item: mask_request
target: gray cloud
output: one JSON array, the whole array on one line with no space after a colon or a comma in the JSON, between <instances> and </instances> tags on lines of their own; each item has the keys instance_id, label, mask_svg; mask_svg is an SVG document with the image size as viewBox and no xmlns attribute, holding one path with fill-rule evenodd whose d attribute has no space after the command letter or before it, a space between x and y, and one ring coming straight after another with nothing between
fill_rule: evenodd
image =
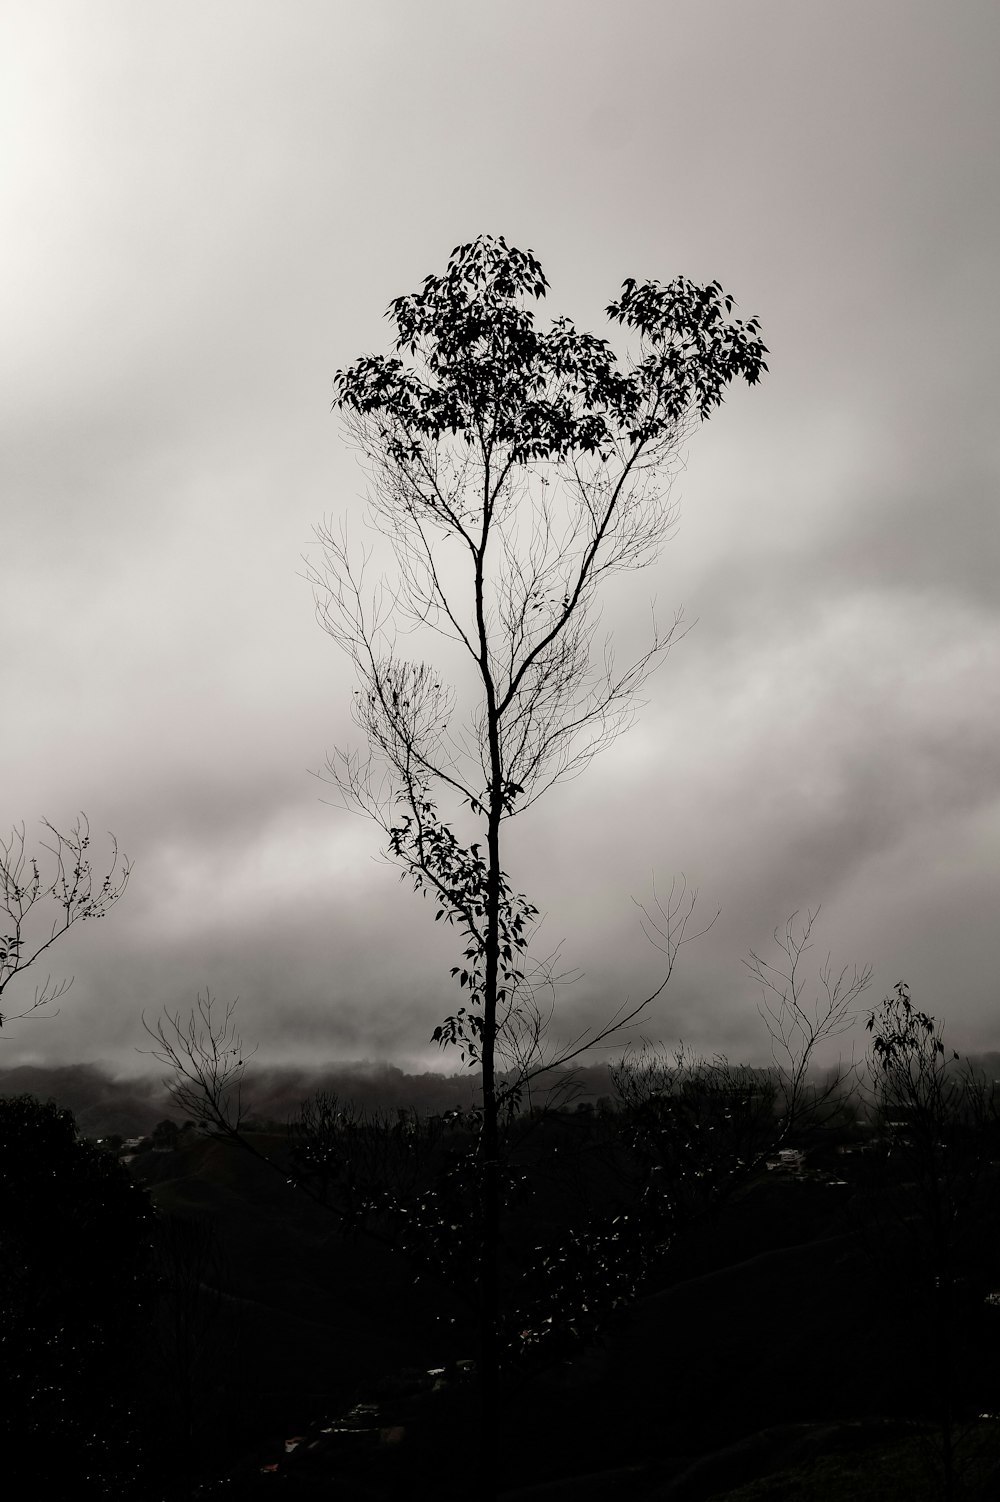
<instances>
[{"instance_id":1,"label":"gray cloud","mask_svg":"<svg viewBox=\"0 0 1000 1502\"><path fill-rule=\"evenodd\" d=\"M140 1011L189 1005L198 989L241 998L246 1030L275 1059L384 1057L421 1065L432 1027L451 1006L449 943L377 854L375 830L319 802L330 793L307 774L350 737L350 672L315 626L300 559L318 519L354 508L365 485L328 412L332 371L385 338L383 307L481 229L536 250L552 281L551 307L594 325L624 275L719 277L764 324L773 371L760 389L738 394L694 441L678 484L681 524L655 571L608 595L605 619L624 656L644 640L647 598L698 621L653 682L634 729L577 782L556 791L512 834L510 870L547 913L540 939L586 973L564 995L565 1027L597 1018L656 982L658 957L642 940L633 903L683 870L718 923L688 951L648 1031L736 1050L761 1042L739 960L793 910L824 904L816 951L876 962L883 990L905 972L923 1001L984 1045L997 1044L993 977L1000 714L996 403L997 126L992 7L917 5L630 5L627 47L620 9L596 3L470 7L449 3L285 10L233 1L197 15L114 5L22 7L4 20L14 126L3 191L7 212L2 512L0 824L86 809L137 861L122 908L53 959L78 979L58 1019L5 1032L5 1059L135 1058Z\"/></svg>"}]
</instances>

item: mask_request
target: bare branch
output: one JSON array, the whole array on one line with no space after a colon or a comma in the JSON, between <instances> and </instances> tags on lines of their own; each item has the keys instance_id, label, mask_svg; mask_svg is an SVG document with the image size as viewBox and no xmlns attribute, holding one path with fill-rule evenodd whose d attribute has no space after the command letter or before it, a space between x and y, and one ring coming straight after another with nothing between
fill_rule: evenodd
<instances>
[{"instance_id":1,"label":"bare branch","mask_svg":"<svg viewBox=\"0 0 1000 1502\"><path fill-rule=\"evenodd\" d=\"M235 1015L238 998L228 1003L220 1020L212 994L207 990L203 998L199 992L196 1005L186 1020L168 1010L152 1025L143 1016L143 1026L155 1046L139 1052L148 1053L171 1072L166 1081L171 1097L185 1115L230 1137L238 1136L246 1114L243 1097L246 1060L256 1052L257 1044L247 1052L236 1026Z\"/></svg>"},{"instance_id":2,"label":"bare branch","mask_svg":"<svg viewBox=\"0 0 1000 1502\"><path fill-rule=\"evenodd\" d=\"M587 1052L600 1046L620 1043L622 1035L635 1026L652 1003L663 993L670 981L680 950L686 945L699 939L709 932L719 916L718 911L704 928L693 934L686 933L693 914L698 896L697 890L689 894L683 876L679 883L673 881L666 905L653 893L654 916L641 904L643 930L647 938L667 957L667 965L656 988L635 1005L625 1000L606 1023L595 1032L586 1031L578 1035L564 1048L526 1072L523 1078L526 1083L552 1070L563 1068Z\"/></svg>"},{"instance_id":3,"label":"bare branch","mask_svg":"<svg viewBox=\"0 0 1000 1502\"><path fill-rule=\"evenodd\" d=\"M811 933L819 912L816 908L796 929L797 912L788 917L783 930L775 929L773 939L783 958L773 965L754 952L743 963L762 991L757 1010L767 1029L780 1090L783 1118L783 1136L807 1122L817 1125L841 1095L846 1081L856 1074L856 1065L840 1062L822 1087L811 1087L807 1080L818 1050L824 1044L852 1029L857 1019L857 1001L871 983L872 967L845 967L834 974L829 954L818 971L820 990L809 1004L804 999L803 957L811 947Z\"/></svg>"},{"instance_id":4,"label":"bare branch","mask_svg":"<svg viewBox=\"0 0 1000 1502\"><path fill-rule=\"evenodd\" d=\"M51 859L27 852L25 826L15 826L8 839L0 839L0 995L74 925L104 917L123 895L132 870L128 857L120 857L116 839L111 834L112 850L110 864L103 878L95 874L89 854L91 840L89 822L83 813L65 835L47 820L42 821L51 839L41 841L41 848ZM53 983L49 975L35 990L34 999L18 1013L0 1013L0 1024L28 1016L62 997L73 983L69 980Z\"/></svg>"}]
</instances>

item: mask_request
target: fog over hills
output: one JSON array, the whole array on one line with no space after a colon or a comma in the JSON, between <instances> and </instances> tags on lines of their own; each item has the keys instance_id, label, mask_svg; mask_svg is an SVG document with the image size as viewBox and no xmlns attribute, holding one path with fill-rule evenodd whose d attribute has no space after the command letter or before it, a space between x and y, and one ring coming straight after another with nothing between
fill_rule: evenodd
<instances>
[{"instance_id":1,"label":"fog over hills","mask_svg":"<svg viewBox=\"0 0 1000 1502\"><path fill-rule=\"evenodd\" d=\"M329 1093L365 1112L388 1112L409 1108L421 1116L472 1107L480 1097L478 1072L410 1074L389 1063L363 1061L312 1068L284 1067L248 1069L244 1091L247 1118L281 1123L296 1119L301 1103L320 1092ZM0 1096L30 1094L72 1111L82 1136L146 1134L165 1117L181 1122L186 1114L173 1103L163 1074L124 1075L91 1062L49 1067L26 1065L0 1070ZM597 1064L554 1073L549 1085L557 1085L559 1103L572 1105L614 1094L608 1064ZM1000 1052L971 1054L971 1062L989 1078L1000 1079Z\"/></svg>"},{"instance_id":2,"label":"fog over hills","mask_svg":"<svg viewBox=\"0 0 1000 1502\"><path fill-rule=\"evenodd\" d=\"M470 1071L451 1075L436 1073L409 1074L389 1063L357 1062L309 1069L294 1067L248 1070L244 1090L248 1117L281 1122L295 1118L302 1102L321 1091L330 1093L364 1111L394 1112L404 1107L428 1115L456 1108L469 1109L479 1096L479 1075ZM0 1071L0 1096L30 1094L72 1111L83 1136L148 1133L164 1117L182 1121L184 1114L171 1099L162 1074L125 1075L92 1063L52 1066L22 1065ZM572 1099L595 1099L612 1091L606 1065L576 1070Z\"/></svg>"}]
</instances>

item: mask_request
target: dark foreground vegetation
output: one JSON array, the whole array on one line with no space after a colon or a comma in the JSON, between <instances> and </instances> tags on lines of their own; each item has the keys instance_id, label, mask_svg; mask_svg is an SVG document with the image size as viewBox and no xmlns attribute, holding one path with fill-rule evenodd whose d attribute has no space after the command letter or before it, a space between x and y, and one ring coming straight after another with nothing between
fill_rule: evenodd
<instances>
[{"instance_id":1,"label":"dark foreground vegetation","mask_svg":"<svg viewBox=\"0 0 1000 1502\"><path fill-rule=\"evenodd\" d=\"M766 1072L638 1058L617 1071L608 1097L512 1115L506 1133L502 1264L504 1372L497 1487L510 1495L678 1499L994 1497L1000 1495L998 1234L999 1142L991 1086L959 1076L913 1008L898 1012L896 1043L909 1023L936 1073L924 1077L922 1101L892 1098L886 1077L878 1099L816 1093L795 1134L784 1132ZM0 1100L4 1457L12 1494L74 1498L469 1497L477 1461L475 1113L363 1113L324 1094L309 1101L292 1127L261 1123L230 1138L167 1119L142 1142L77 1138L71 1115L24 1095Z\"/></svg>"}]
</instances>

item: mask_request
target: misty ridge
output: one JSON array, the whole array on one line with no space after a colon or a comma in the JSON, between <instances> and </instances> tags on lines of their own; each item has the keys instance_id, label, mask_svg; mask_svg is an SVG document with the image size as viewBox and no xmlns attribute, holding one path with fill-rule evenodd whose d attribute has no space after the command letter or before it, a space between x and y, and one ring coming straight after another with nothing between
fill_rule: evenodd
<instances>
[{"instance_id":1,"label":"misty ridge","mask_svg":"<svg viewBox=\"0 0 1000 1502\"><path fill-rule=\"evenodd\" d=\"M303 1102L321 1093L332 1096L364 1113L396 1113L401 1110L425 1117L453 1110L469 1111L480 1091L480 1077L472 1071L448 1075L431 1071L411 1075L387 1062L360 1062L313 1068L249 1065L244 1078L247 1123L252 1127L262 1123L286 1125L297 1120ZM126 1075L93 1063L71 1065L20 1065L0 1070L0 1096L32 1095L42 1100L52 1100L73 1113L79 1134L84 1137L148 1135L163 1118L182 1124L182 1114L170 1096L171 1079L161 1074ZM608 1066L580 1066L572 1075L572 1099L593 1102L612 1091Z\"/></svg>"},{"instance_id":2,"label":"misty ridge","mask_svg":"<svg viewBox=\"0 0 1000 1502\"><path fill-rule=\"evenodd\" d=\"M431 1071L410 1074L391 1064L375 1060L319 1067L249 1065L244 1076L245 1122L249 1129L290 1127L299 1119L303 1103L323 1094L362 1114L397 1116L400 1111L421 1120L451 1111L470 1112L479 1097L481 1078L475 1071L447 1074ZM125 1075L92 1062L73 1065L21 1065L0 1070L0 1096L29 1095L54 1102L73 1113L78 1133L85 1138L149 1136L164 1119L182 1127L184 1118L171 1094L171 1078L162 1074ZM551 1087L563 1110L592 1107L613 1096L612 1065L579 1065ZM1000 1080L1000 1050L967 1055L971 1069L989 1079ZM816 1067L809 1081L821 1090L829 1072ZM768 1065L754 1066L763 1080L769 1076Z\"/></svg>"}]
</instances>

